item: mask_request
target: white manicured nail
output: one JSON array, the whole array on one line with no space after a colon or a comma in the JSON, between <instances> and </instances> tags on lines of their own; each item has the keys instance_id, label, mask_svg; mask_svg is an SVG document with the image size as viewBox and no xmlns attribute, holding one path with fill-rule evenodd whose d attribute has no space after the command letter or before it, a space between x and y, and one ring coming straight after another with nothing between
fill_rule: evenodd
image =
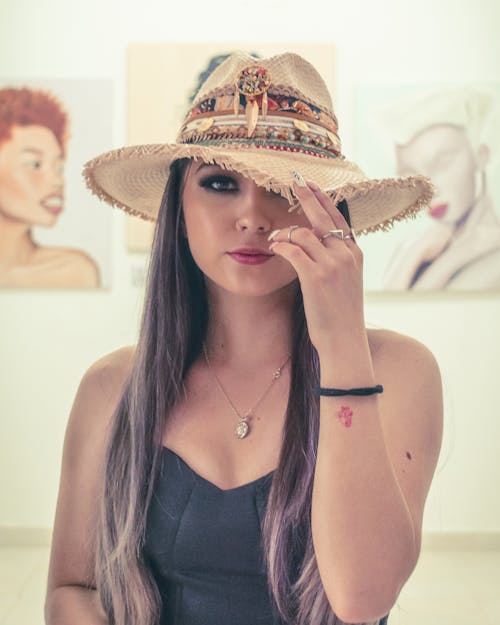
<instances>
[{"instance_id":1,"label":"white manicured nail","mask_svg":"<svg viewBox=\"0 0 500 625\"><path fill-rule=\"evenodd\" d=\"M293 175L295 180L298 186L305 187L307 187L307 184L302 176L299 172L295 171L294 170Z\"/></svg>"}]
</instances>

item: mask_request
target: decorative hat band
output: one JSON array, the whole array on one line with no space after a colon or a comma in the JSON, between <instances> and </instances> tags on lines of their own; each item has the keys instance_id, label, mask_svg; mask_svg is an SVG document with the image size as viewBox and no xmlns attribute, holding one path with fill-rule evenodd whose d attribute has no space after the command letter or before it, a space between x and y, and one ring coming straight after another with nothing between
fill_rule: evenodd
<instances>
[{"instance_id":1,"label":"decorative hat band","mask_svg":"<svg viewBox=\"0 0 500 625\"><path fill-rule=\"evenodd\" d=\"M249 66L240 71L233 86L229 86L198 101L189 111L177 140L181 143L216 146L227 145L249 145L266 148L304 153L325 158L342 158L340 140L337 133L338 125L334 115L296 95L288 93L279 93L279 87L275 86L267 93L272 81L268 70L259 66Z\"/></svg>"},{"instance_id":2,"label":"decorative hat band","mask_svg":"<svg viewBox=\"0 0 500 625\"><path fill-rule=\"evenodd\" d=\"M213 146L218 145L251 145L264 148L294 152L300 152L324 158L342 158L340 142L336 134L319 125L293 118L277 115L268 116L266 120L259 118L250 138L248 134L248 127L244 117L231 114L223 114L193 120L185 124L178 138L179 143Z\"/></svg>"}]
</instances>

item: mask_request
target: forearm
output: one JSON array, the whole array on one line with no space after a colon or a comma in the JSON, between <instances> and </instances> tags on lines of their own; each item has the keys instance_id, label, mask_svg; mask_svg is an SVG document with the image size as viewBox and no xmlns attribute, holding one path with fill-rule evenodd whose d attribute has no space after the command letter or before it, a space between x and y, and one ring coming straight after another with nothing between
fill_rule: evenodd
<instances>
[{"instance_id":1,"label":"forearm","mask_svg":"<svg viewBox=\"0 0 500 625\"><path fill-rule=\"evenodd\" d=\"M45 609L45 619L46 625L110 625L102 608L97 592L80 586L62 586L53 590L47 598Z\"/></svg>"},{"instance_id":2,"label":"forearm","mask_svg":"<svg viewBox=\"0 0 500 625\"><path fill-rule=\"evenodd\" d=\"M376 395L365 397L322 397L320 401L320 427L316 468L312 502L312 536L320 574L332 606L355 622L377 618L389 610L412 569L415 553L414 527L409 510L397 481L386 449ZM384 380L375 380L368 345L361 340L357 346L351 340L349 347L335 346L336 360L320 357L321 371L321 386L343 388L376 385ZM352 411L351 424L348 428L337 416L343 405Z\"/></svg>"}]
</instances>

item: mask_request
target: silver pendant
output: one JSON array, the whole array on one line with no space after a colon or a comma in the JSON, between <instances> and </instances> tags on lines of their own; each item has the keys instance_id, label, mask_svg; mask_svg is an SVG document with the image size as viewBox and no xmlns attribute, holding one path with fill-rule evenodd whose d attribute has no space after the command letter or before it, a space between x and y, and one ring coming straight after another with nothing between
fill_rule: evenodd
<instances>
[{"instance_id":1,"label":"silver pendant","mask_svg":"<svg viewBox=\"0 0 500 625\"><path fill-rule=\"evenodd\" d=\"M235 429L235 433L238 438L242 439L247 436L249 429L248 423L247 422L242 420L237 425Z\"/></svg>"}]
</instances>

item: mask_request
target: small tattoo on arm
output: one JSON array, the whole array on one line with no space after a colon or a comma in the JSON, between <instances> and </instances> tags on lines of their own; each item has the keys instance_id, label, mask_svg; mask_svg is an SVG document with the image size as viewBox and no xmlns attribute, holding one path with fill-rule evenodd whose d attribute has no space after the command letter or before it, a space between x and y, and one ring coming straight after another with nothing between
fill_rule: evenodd
<instances>
[{"instance_id":1,"label":"small tattoo on arm","mask_svg":"<svg viewBox=\"0 0 500 625\"><path fill-rule=\"evenodd\" d=\"M410 452L408 450L406 453L406 457L410 460L412 459L412 456Z\"/></svg>"},{"instance_id":2,"label":"small tattoo on arm","mask_svg":"<svg viewBox=\"0 0 500 625\"><path fill-rule=\"evenodd\" d=\"M338 413L337 415L339 420L343 423L345 427L349 428L352 424L352 417L353 413L351 409L347 406L341 406L341 408Z\"/></svg>"}]
</instances>

